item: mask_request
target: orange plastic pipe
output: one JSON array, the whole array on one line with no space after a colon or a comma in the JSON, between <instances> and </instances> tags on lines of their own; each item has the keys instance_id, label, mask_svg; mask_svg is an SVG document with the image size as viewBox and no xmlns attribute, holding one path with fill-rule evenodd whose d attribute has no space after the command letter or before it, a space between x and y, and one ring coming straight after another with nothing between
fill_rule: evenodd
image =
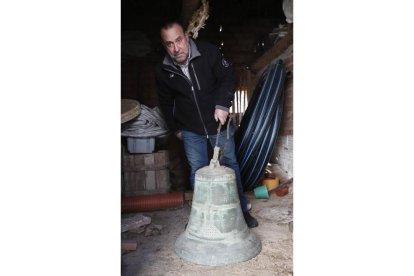
<instances>
[{"instance_id":1,"label":"orange plastic pipe","mask_svg":"<svg viewBox=\"0 0 414 276\"><path fill-rule=\"evenodd\" d=\"M157 210L176 207L182 206L184 203L184 192L177 192L169 194L147 195L135 196L127 197L123 197L121 201L121 212L125 213L126 212L153 211Z\"/></svg>"}]
</instances>

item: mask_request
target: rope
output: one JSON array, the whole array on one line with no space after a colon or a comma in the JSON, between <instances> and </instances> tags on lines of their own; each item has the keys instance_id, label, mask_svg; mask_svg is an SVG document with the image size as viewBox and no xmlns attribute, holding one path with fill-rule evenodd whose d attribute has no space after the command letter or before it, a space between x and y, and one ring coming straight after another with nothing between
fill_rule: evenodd
<instances>
[{"instance_id":1,"label":"rope","mask_svg":"<svg viewBox=\"0 0 414 276\"><path fill-rule=\"evenodd\" d=\"M158 107L152 109L146 106L141 104L141 112L139 116L134 120L132 120L122 125L121 136L143 138L159 136L163 135L168 133L168 128L162 116L162 114Z\"/></svg>"},{"instance_id":2,"label":"rope","mask_svg":"<svg viewBox=\"0 0 414 276\"><path fill-rule=\"evenodd\" d=\"M216 140L215 147L218 147L218 143L219 139L220 131L222 125L223 124L219 123L219 127L218 125Z\"/></svg>"},{"instance_id":3,"label":"rope","mask_svg":"<svg viewBox=\"0 0 414 276\"><path fill-rule=\"evenodd\" d=\"M216 140L215 144L213 157L210 164L212 164L213 162L214 166L217 162L218 160L220 163L223 157L223 154L220 154L220 152L223 153L224 152L227 145L228 141L230 137L229 130L231 119L230 115L228 120L226 133L227 135L225 144L223 145L223 149L220 151L220 149L218 146L219 139L221 127L222 127L222 125L219 121L219 127L218 125Z\"/></svg>"}]
</instances>

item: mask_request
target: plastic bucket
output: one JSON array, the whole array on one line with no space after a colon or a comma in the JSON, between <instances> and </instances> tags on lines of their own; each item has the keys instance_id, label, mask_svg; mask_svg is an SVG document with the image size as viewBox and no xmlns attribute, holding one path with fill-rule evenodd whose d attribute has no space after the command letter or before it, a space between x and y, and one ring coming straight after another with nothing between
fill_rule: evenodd
<instances>
[{"instance_id":1,"label":"plastic bucket","mask_svg":"<svg viewBox=\"0 0 414 276\"><path fill-rule=\"evenodd\" d=\"M275 189L277 186L278 188L279 182L279 177L277 177L273 179L263 179L262 184L267 187L268 192L269 191Z\"/></svg>"},{"instance_id":2,"label":"plastic bucket","mask_svg":"<svg viewBox=\"0 0 414 276\"><path fill-rule=\"evenodd\" d=\"M269 198L269 194L266 186L263 185L263 186L256 187L254 190L254 194L256 199L267 199Z\"/></svg>"}]
</instances>

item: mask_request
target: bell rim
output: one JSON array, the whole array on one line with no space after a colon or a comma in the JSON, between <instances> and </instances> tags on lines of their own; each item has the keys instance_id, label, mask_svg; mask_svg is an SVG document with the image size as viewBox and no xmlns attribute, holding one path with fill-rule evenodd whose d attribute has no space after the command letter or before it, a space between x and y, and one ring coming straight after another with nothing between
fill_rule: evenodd
<instances>
[{"instance_id":1,"label":"bell rim","mask_svg":"<svg viewBox=\"0 0 414 276\"><path fill-rule=\"evenodd\" d=\"M262 249L262 245L260 240L256 234L250 231L246 238L234 243L227 244L222 241L216 241L206 240L204 243L194 239L189 238L185 230L177 239L175 243L175 253L182 259L189 262L202 265L211 266L221 266L239 263L247 261L259 255ZM212 250L213 246L218 248L214 250L214 255L206 255L205 251ZM183 248L191 248L187 253ZM223 245L227 245L227 249L223 249Z\"/></svg>"}]
</instances>

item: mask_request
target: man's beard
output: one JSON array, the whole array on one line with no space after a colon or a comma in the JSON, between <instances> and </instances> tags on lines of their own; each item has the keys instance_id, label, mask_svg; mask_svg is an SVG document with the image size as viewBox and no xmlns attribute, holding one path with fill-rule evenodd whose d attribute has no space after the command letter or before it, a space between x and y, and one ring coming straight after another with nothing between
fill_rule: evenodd
<instances>
[{"instance_id":1,"label":"man's beard","mask_svg":"<svg viewBox=\"0 0 414 276\"><path fill-rule=\"evenodd\" d=\"M173 60L178 63L185 63L186 59L187 61L188 53L186 57L183 53L182 55L178 55L173 57ZM184 57L180 60L179 61L179 57Z\"/></svg>"}]
</instances>

